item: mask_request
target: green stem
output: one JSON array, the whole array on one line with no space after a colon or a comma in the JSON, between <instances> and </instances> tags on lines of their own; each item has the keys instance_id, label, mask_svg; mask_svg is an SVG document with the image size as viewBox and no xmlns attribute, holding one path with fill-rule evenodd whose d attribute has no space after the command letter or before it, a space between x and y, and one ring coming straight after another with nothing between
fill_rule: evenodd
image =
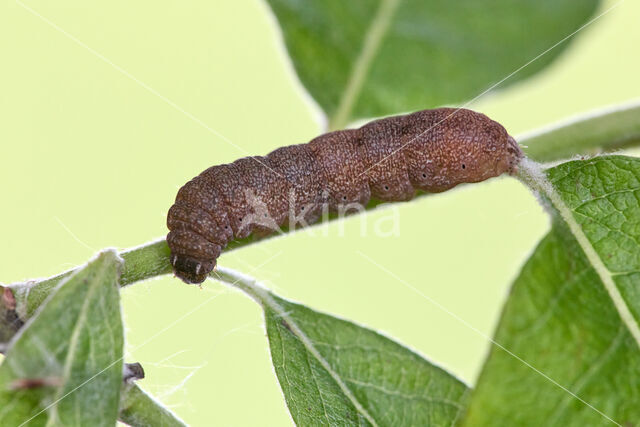
<instances>
[{"instance_id":1,"label":"green stem","mask_svg":"<svg viewBox=\"0 0 640 427\"><path fill-rule=\"evenodd\" d=\"M578 154L587 155L616 150L640 145L640 100L631 103L587 113L520 136L516 140L522 145L528 146L525 150L528 157L539 162L547 162L571 157Z\"/></svg>"},{"instance_id":2,"label":"green stem","mask_svg":"<svg viewBox=\"0 0 640 427\"><path fill-rule=\"evenodd\" d=\"M528 147L524 150L528 156L537 161L547 161L556 160L580 153L605 151L640 145L640 101L620 107L593 112L566 122L524 135L518 139L520 144ZM125 286L136 282L170 273L169 250L165 240L162 239L120 252L125 262L120 285ZM28 319L56 285L74 270L70 270L59 275L46 279L8 285L13 290L17 304L16 311L22 320ZM232 242L226 247L226 252L249 245L266 238L282 235L278 234L261 238L249 238ZM381 203L374 201L367 206L367 210L373 209ZM3 319L0 319L0 329L4 329ZM422 194L417 197L424 197L428 194Z\"/></svg>"}]
</instances>

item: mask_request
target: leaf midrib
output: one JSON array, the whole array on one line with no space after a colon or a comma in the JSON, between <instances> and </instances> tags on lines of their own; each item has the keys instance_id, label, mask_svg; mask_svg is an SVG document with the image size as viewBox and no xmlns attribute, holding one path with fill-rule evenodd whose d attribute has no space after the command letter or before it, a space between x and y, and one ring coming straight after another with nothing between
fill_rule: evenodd
<instances>
[{"instance_id":1,"label":"leaf midrib","mask_svg":"<svg viewBox=\"0 0 640 427\"><path fill-rule=\"evenodd\" d=\"M595 250L580 226L573 216L572 212L568 206L566 205L554 188L548 196L568 226L571 232L584 252L587 258L600 278L622 320L625 324L639 347L640 347L640 327L631 312L615 283L613 279L613 273L607 268L602 260Z\"/></svg>"},{"instance_id":2,"label":"leaf midrib","mask_svg":"<svg viewBox=\"0 0 640 427\"><path fill-rule=\"evenodd\" d=\"M365 34L360 51L354 62L345 87L335 112L329 121L329 126L330 130L336 130L345 127L350 119L351 113L360 93L371 65L379 49L381 43L388 30L390 22L394 15L400 0L381 0L378 9Z\"/></svg>"},{"instance_id":3,"label":"leaf midrib","mask_svg":"<svg viewBox=\"0 0 640 427\"><path fill-rule=\"evenodd\" d=\"M622 296L613 279L615 273L608 269L583 231L580 225L573 216L573 212L562 198L546 175L539 170L540 165L532 161L523 161L521 166L529 176L527 177L532 180L535 184L527 183L535 187L547 197L558 212L581 248L590 264L598 275L602 284L609 295L615 308L624 324L640 349L640 326L634 317L626 302Z\"/></svg>"},{"instance_id":4,"label":"leaf midrib","mask_svg":"<svg viewBox=\"0 0 640 427\"><path fill-rule=\"evenodd\" d=\"M312 342L300 328L292 317L265 291L256 287L257 291L256 295L260 298L262 303L275 312L289 325L294 335L299 339L306 349L321 365L329 374L356 409L369 423L376 427L379 426L375 420L357 399L339 375L329 364L314 346Z\"/></svg>"},{"instance_id":5,"label":"leaf midrib","mask_svg":"<svg viewBox=\"0 0 640 427\"><path fill-rule=\"evenodd\" d=\"M104 272L108 268L108 264L104 263L100 271L95 274L94 280L87 280L89 288L71 336L69 347L63 370L62 385L59 387L55 396L51 416L49 416L46 426L54 425L54 421L57 417L59 399L60 400L67 396L62 394L71 374L71 368L75 359L75 355L81 330L83 329L92 297L100 283Z\"/></svg>"},{"instance_id":6,"label":"leaf midrib","mask_svg":"<svg viewBox=\"0 0 640 427\"><path fill-rule=\"evenodd\" d=\"M302 330L288 312L281 307L268 291L243 277L233 281L235 286L241 289L258 302L262 307L270 309L277 313L279 318L285 321L294 335L298 338L308 352L316 359L332 378L336 383L342 392L357 410L372 426L377 427L378 423L355 396L342 379L333 369L326 360L315 347L312 341ZM218 267L218 273L224 275L235 278L238 276L235 273L222 267Z\"/></svg>"}]
</instances>

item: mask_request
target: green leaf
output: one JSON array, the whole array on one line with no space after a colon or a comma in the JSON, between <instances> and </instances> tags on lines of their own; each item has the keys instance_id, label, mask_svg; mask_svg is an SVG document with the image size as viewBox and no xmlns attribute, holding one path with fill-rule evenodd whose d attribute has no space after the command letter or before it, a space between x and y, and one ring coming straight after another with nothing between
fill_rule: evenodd
<instances>
[{"instance_id":1,"label":"green leaf","mask_svg":"<svg viewBox=\"0 0 640 427\"><path fill-rule=\"evenodd\" d=\"M357 325L282 299L259 287L251 279L220 267L217 277L245 291L260 303L264 311L273 364L292 417L297 425L452 425L462 412L468 389L462 382L405 347L369 329Z\"/></svg>"},{"instance_id":2,"label":"green leaf","mask_svg":"<svg viewBox=\"0 0 640 427\"><path fill-rule=\"evenodd\" d=\"M340 129L353 119L386 115L459 102L473 97L512 73L578 29L592 14L598 4L598 0L524 0L515 2L511 0L460 1L438 0L363 0L355 1L333 0L268 0L282 30L286 46L300 80L329 117L330 129ZM514 83L544 68L567 46L563 42L508 79L507 83Z\"/></svg>"},{"instance_id":3,"label":"green leaf","mask_svg":"<svg viewBox=\"0 0 640 427\"><path fill-rule=\"evenodd\" d=\"M122 393L119 420L133 427L180 427L187 426L178 417L155 400L134 384L125 384Z\"/></svg>"},{"instance_id":4,"label":"green leaf","mask_svg":"<svg viewBox=\"0 0 640 427\"><path fill-rule=\"evenodd\" d=\"M552 230L539 245L514 284L494 339L502 348L494 346L480 376L465 418L465 425L535 425L558 426L611 425L637 425L640 414L640 159L621 156L604 156L588 160L567 162L547 171L548 180L531 169L525 172L532 186L537 188L550 205L554 218Z\"/></svg>"},{"instance_id":5,"label":"green leaf","mask_svg":"<svg viewBox=\"0 0 640 427\"><path fill-rule=\"evenodd\" d=\"M0 367L0 425L13 426L28 422L30 426L45 425L68 425L113 426L117 419L122 376L123 332L117 279L122 262L115 251L110 250L101 253L85 267L62 282L35 314L10 342L6 358Z\"/></svg>"}]
</instances>

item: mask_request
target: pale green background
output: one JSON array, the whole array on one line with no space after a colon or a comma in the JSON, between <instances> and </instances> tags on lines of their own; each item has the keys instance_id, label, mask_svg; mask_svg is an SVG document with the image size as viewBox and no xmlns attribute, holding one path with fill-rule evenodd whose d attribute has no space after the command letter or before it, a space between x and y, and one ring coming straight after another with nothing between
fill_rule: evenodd
<instances>
[{"instance_id":1,"label":"pale green background","mask_svg":"<svg viewBox=\"0 0 640 427\"><path fill-rule=\"evenodd\" d=\"M99 249L110 246L126 249L165 234L165 214L180 186L204 168L249 154L264 154L281 145L304 142L321 132L317 113L294 76L267 7L258 0L196 2L113 1L96 4L84 1L29 1L26 5L118 67L119 71L12 0L0 5L0 239L0 280L5 283L56 273L86 261ZM360 237L361 216L326 228L327 234L302 232L221 256L220 264L251 273L281 295L375 328L403 342L466 380L473 381L489 345L486 339L369 263L355 252L360 250L482 332L490 335L511 282L549 223L533 196L514 179L501 178L400 206L400 237L380 238L372 233L374 220L390 211L368 215L367 236ZM193 425L288 425L290 421L270 362L259 307L243 295L212 282L199 289L169 277L130 287L122 292L127 335L128 361L140 361L148 374L141 384ZM640 3L629 0L583 31L563 57L536 78L484 98L470 107L485 112L516 134L579 112L639 97ZM123 70L234 142L235 148L123 74ZM192 308L218 294L214 299L189 315ZM278 257L252 272L276 253Z\"/></svg>"}]
</instances>

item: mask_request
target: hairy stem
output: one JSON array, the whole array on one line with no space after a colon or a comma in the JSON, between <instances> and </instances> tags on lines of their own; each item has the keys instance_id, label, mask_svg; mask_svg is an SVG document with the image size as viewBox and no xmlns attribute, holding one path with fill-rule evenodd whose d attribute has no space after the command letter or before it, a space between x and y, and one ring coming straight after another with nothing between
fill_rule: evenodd
<instances>
[{"instance_id":1,"label":"hairy stem","mask_svg":"<svg viewBox=\"0 0 640 427\"><path fill-rule=\"evenodd\" d=\"M539 161L556 160L577 154L586 154L623 148L640 145L640 101L622 106L598 111L537 131L518 137L519 143L528 147L524 150L531 159ZM125 261L124 268L121 278L121 285L125 286L143 280L170 273L169 250L165 240L162 239L123 251L121 255ZM14 284L8 286L13 292L17 306L13 310L23 321L29 318L56 285L74 270L70 270L50 278ZM260 238L252 237L231 242L225 251L237 249L280 234ZM7 330L4 317L0 316L0 330ZM374 209L379 203L374 201L367 206L367 210ZM424 197L429 194L422 194L417 197Z\"/></svg>"},{"instance_id":2,"label":"hairy stem","mask_svg":"<svg viewBox=\"0 0 640 427\"><path fill-rule=\"evenodd\" d=\"M515 139L521 144L527 146L524 150L528 157L539 162L547 162L570 157L579 154L587 155L610 151L640 145L640 99L630 103L587 113L522 135Z\"/></svg>"}]
</instances>

